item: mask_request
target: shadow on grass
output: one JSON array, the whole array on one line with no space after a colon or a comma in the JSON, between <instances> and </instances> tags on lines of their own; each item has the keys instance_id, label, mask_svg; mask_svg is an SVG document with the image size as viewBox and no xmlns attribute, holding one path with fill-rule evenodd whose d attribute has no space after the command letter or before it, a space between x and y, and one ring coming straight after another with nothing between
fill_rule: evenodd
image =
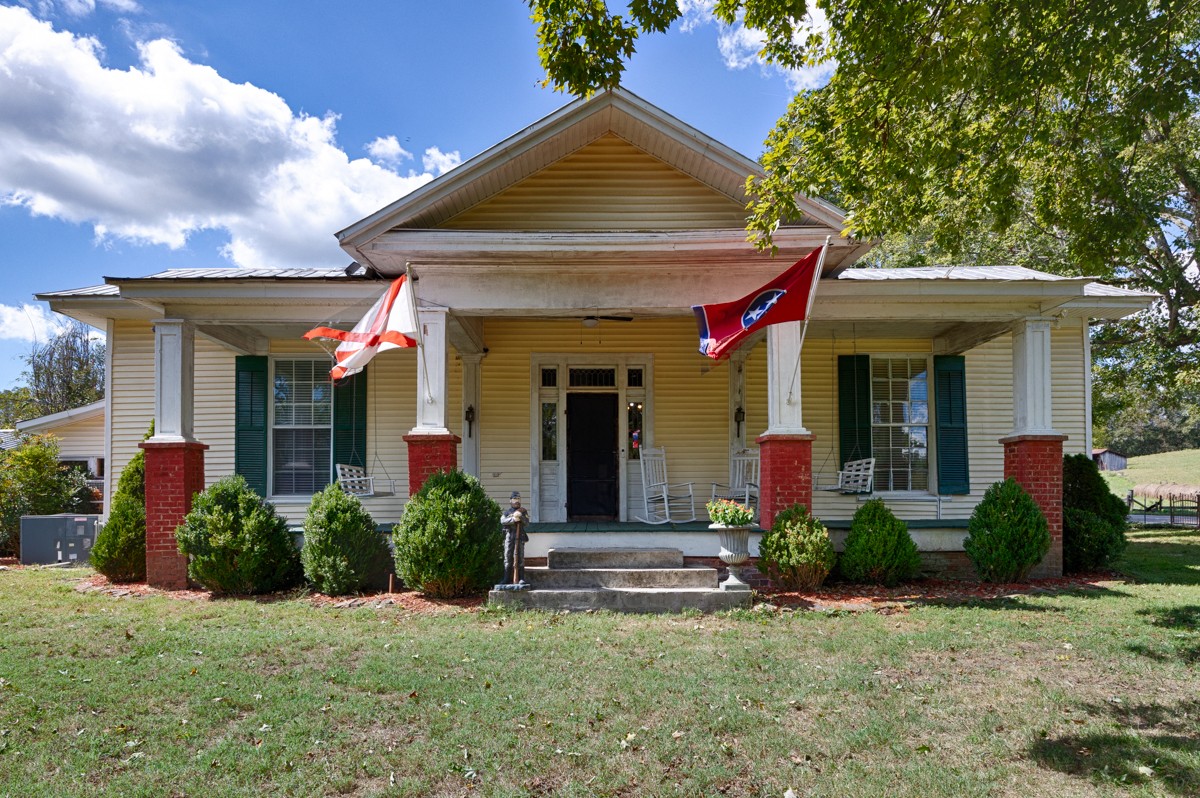
<instances>
[{"instance_id":1,"label":"shadow on grass","mask_svg":"<svg viewBox=\"0 0 1200 798\"><path fill-rule=\"evenodd\" d=\"M1132 539L1116 568L1122 573L1140 582L1149 584L1200 585L1200 539L1192 535L1192 542L1170 542Z\"/></svg>"},{"instance_id":2,"label":"shadow on grass","mask_svg":"<svg viewBox=\"0 0 1200 798\"><path fill-rule=\"evenodd\" d=\"M1159 662L1169 662L1177 660L1190 665L1200 664L1200 605L1185 605L1184 606L1152 608L1138 611L1139 615L1149 618L1152 625L1162 628L1180 630L1169 642L1173 650L1154 648L1138 643L1132 643L1126 646L1126 650Z\"/></svg>"},{"instance_id":3,"label":"shadow on grass","mask_svg":"<svg viewBox=\"0 0 1200 798\"><path fill-rule=\"evenodd\" d=\"M1062 735L1038 740L1031 746L1030 755L1041 766L1099 783L1128 785L1155 783L1175 795L1196 796L1200 791L1200 701L1189 699L1172 704L1086 704L1080 707L1097 721L1120 724L1122 731Z\"/></svg>"},{"instance_id":4,"label":"shadow on grass","mask_svg":"<svg viewBox=\"0 0 1200 798\"><path fill-rule=\"evenodd\" d=\"M1063 612L1063 608L1030 601L1031 599L1062 596L1089 599L1122 598L1129 597L1130 593L1106 587L1097 586L1086 588L1042 589L1029 594L998 596L1000 597L924 598L911 599L908 603L923 606L957 608L973 608L998 611Z\"/></svg>"}]
</instances>

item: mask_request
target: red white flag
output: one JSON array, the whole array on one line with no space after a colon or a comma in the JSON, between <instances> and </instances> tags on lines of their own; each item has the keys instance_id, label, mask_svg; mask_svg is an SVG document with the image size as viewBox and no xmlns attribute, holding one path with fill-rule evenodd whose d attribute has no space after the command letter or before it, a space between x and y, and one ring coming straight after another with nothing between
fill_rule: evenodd
<instances>
[{"instance_id":1,"label":"red white flag","mask_svg":"<svg viewBox=\"0 0 1200 798\"><path fill-rule=\"evenodd\" d=\"M730 302L692 306L699 327L700 353L714 359L720 359L735 349L755 331L768 325L791 321L802 321L808 317L827 245L816 249L764 286L739 299Z\"/></svg>"},{"instance_id":2,"label":"red white flag","mask_svg":"<svg viewBox=\"0 0 1200 798\"><path fill-rule=\"evenodd\" d=\"M341 341L334 354L337 364L329 372L334 382L361 371L377 353L391 349L417 347L418 324L415 301L410 282L405 275L396 279L359 323L349 332L326 327L317 327L304 334L305 339L323 338Z\"/></svg>"}]
</instances>

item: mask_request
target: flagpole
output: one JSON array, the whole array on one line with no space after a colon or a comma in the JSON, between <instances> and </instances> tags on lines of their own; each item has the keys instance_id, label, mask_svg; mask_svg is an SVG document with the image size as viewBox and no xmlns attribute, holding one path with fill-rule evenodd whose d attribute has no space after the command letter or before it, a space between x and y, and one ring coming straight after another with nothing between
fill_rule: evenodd
<instances>
[{"instance_id":1,"label":"flagpole","mask_svg":"<svg viewBox=\"0 0 1200 798\"><path fill-rule=\"evenodd\" d=\"M409 283L411 307L413 318L416 322L416 337L419 354L425 374L430 372L426 358L422 325L417 306L415 282L410 262L405 263L405 276ZM434 404L434 399L428 385L428 381L424 380L425 400L427 404Z\"/></svg>"},{"instance_id":2,"label":"flagpole","mask_svg":"<svg viewBox=\"0 0 1200 798\"><path fill-rule=\"evenodd\" d=\"M827 236L817 263L814 269L808 299L804 320L802 325L797 353L797 362L789 386L787 404L795 404L795 391L796 377L799 371L804 343L815 299L816 290L820 280L824 261L826 257L832 236Z\"/></svg>"}]
</instances>

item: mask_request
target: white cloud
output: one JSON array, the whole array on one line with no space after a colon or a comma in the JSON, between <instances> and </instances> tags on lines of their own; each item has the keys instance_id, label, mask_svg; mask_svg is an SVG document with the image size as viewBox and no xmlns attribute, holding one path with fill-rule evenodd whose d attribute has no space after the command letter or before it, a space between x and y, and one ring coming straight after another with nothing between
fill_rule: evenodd
<instances>
[{"instance_id":1,"label":"white cloud","mask_svg":"<svg viewBox=\"0 0 1200 798\"><path fill-rule=\"evenodd\" d=\"M0 305L0 340L14 340L30 342L45 342L64 330L71 324L71 320L61 315L48 310L45 306L27 303L21 306Z\"/></svg>"},{"instance_id":2,"label":"white cloud","mask_svg":"<svg viewBox=\"0 0 1200 798\"><path fill-rule=\"evenodd\" d=\"M370 156L377 161L395 165L405 160L412 160L414 156L400 145L395 135L384 137L380 137L369 143L366 148Z\"/></svg>"},{"instance_id":3,"label":"white cloud","mask_svg":"<svg viewBox=\"0 0 1200 798\"><path fill-rule=\"evenodd\" d=\"M763 69L764 73L782 75L793 91L820 88L828 82L836 69L836 63L830 62L799 69L787 69L766 63L760 53L766 38L763 31L745 26L740 20L731 26L718 22L713 15L716 0L680 0L682 29L688 33L710 22L718 26L718 49L727 68L733 70L740 70L756 65ZM808 25L797 31L793 40L806 36L812 31L823 32L829 29L827 17L820 8L812 4L809 9Z\"/></svg>"},{"instance_id":4,"label":"white cloud","mask_svg":"<svg viewBox=\"0 0 1200 798\"><path fill-rule=\"evenodd\" d=\"M56 30L21 7L0 6L0 202L23 207L32 213L92 225L99 239L114 237L178 248L197 230L225 230L230 240L223 253L238 265L328 265L345 259L331 234L417 188L458 161L458 154L426 150L426 173L401 175L366 158L352 160L336 145L336 116L295 115L280 97L252 85L231 83L210 67L189 61L175 44L162 38L139 44L139 64L127 70L106 69L98 41Z\"/></svg>"},{"instance_id":5,"label":"white cloud","mask_svg":"<svg viewBox=\"0 0 1200 798\"><path fill-rule=\"evenodd\" d=\"M437 146L426 148L422 159L423 167L426 171L440 175L454 168L460 164L462 159L458 150L444 154Z\"/></svg>"}]
</instances>

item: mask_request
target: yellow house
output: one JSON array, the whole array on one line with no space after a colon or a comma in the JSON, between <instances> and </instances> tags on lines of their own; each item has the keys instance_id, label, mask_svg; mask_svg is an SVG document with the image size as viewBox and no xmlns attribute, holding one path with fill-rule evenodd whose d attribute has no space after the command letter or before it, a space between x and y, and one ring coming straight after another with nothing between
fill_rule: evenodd
<instances>
[{"instance_id":1,"label":"yellow house","mask_svg":"<svg viewBox=\"0 0 1200 798\"><path fill-rule=\"evenodd\" d=\"M337 235L354 264L344 269L202 269L106 279L102 286L41 294L55 310L107 330L106 496L153 418L158 432L147 444L149 481L151 581L182 584L172 531L195 489L237 470L297 523L314 492L333 480L335 464L352 463L396 487L364 499L378 521L398 520L408 493L433 469L456 465L471 473L502 503L518 490L534 515L529 555L541 557L549 546L668 543L697 558L715 553L703 508L715 483L729 483L740 452L761 462L758 496L762 523L793 501L806 503L837 532L867 496L883 497L906 520L931 565L954 570L970 513L989 484L1016 475L1045 509L1057 540L1040 573L1061 573L1061 454L1091 451L1088 321L1125 316L1147 306L1151 295L1014 267L877 270L855 265L872 244L844 237L842 211L818 199L799 198L804 217L777 230L775 256L759 253L745 239L746 178L760 166L633 95L619 90L572 103ZM828 240L810 322L772 325L720 363L701 356L691 307L746 295ZM312 326L352 327L393 279L407 271L413 276L424 346L380 354L363 373L335 387L329 381L330 354L300 336ZM691 483L695 521L649 526L642 455L664 449L671 483ZM830 491L844 462L874 460L870 492Z\"/></svg>"}]
</instances>

